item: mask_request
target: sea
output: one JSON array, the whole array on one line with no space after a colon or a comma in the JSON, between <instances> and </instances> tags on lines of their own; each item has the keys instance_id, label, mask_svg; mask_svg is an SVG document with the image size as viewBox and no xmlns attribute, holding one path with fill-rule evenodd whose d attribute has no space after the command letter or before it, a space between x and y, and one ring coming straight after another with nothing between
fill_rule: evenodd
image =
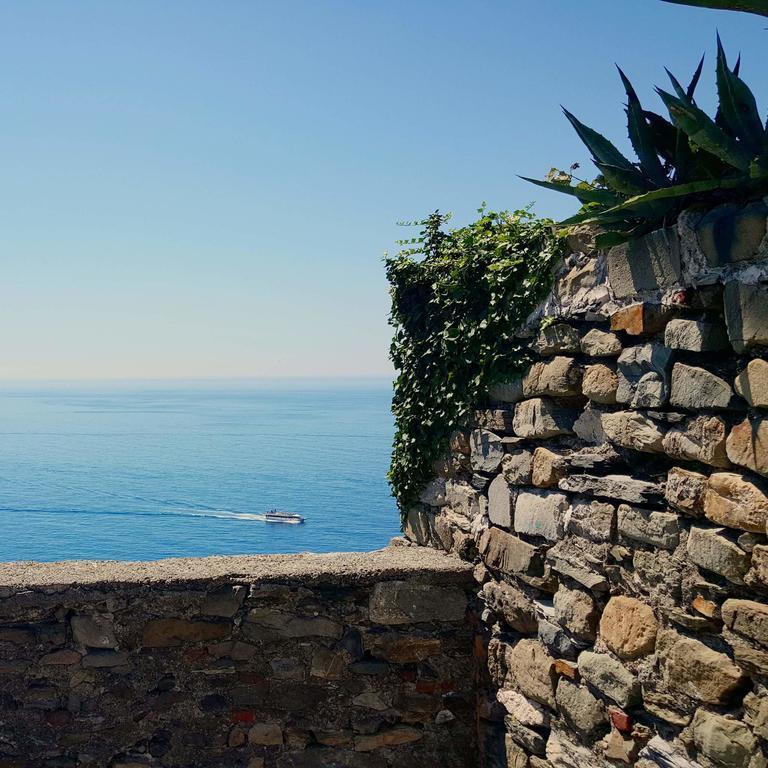
<instances>
[{"instance_id":1,"label":"sea","mask_svg":"<svg viewBox=\"0 0 768 768\"><path fill-rule=\"evenodd\" d=\"M78 559L139 560L192 556L373 550L384 546L399 530L398 513L386 480L393 433L390 380L291 380L208 382L6 383L0 386L0 561L56 561ZM302 525L266 523L262 515L271 508L295 512L307 518Z\"/></svg>"}]
</instances>

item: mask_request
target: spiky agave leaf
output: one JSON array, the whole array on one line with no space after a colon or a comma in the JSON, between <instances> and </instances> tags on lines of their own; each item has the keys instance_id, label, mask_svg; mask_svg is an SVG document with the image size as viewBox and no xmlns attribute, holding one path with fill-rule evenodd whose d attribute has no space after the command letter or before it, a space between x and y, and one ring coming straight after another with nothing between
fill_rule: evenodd
<instances>
[{"instance_id":1,"label":"spiky agave leaf","mask_svg":"<svg viewBox=\"0 0 768 768\"><path fill-rule=\"evenodd\" d=\"M657 92L666 105L673 123L686 134L691 142L707 152L719 158L732 167L742 171L747 171L752 159L750 153L742 148L720 128L716 125L714 121L687 98L683 99L679 98L657 87Z\"/></svg>"},{"instance_id":2,"label":"spiky agave leaf","mask_svg":"<svg viewBox=\"0 0 768 768\"><path fill-rule=\"evenodd\" d=\"M749 88L729 67L719 33L717 39L717 66L716 71L718 95L720 104L719 111L723 124L731 134L741 141L746 149L755 156L761 151L765 133L754 96Z\"/></svg>"},{"instance_id":3,"label":"spiky agave leaf","mask_svg":"<svg viewBox=\"0 0 768 768\"><path fill-rule=\"evenodd\" d=\"M759 15L768 16L768 0L665 0L665 2L708 8L741 11Z\"/></svg>"},{"instance_id":4,"label":"spiky agave leaf","mask_svg":"<svg viewBox=\"0 0 768 768\"><path fill-rule=\"evenodd\" d=\"M703 54L696 69L686 92L689 99L693 100L695 91L702 73L706 54Z\"/></svg>"},{"instance_id":5,"label":"spiky agave leaf","mask_svg":"<svg viewBox=\"0 0 768 768\"><path fill-rule=\"evenodd\" d=\"M621 68L617 66L627 97L627 106L626 111L628 122L628 135L640 162L641 169L650 180L657 186L664 186L669 182L663 168L655 145L653 132L647 120L643 109L636 92L631 83Z\"/></svg>"},{"instance_id":6,"label":"spiky agave leaf","mask_svg":"<svg viewBox=\"0 0 768 768\"><path fill-rule=\"evenodd\" d=\"M571 195L575 197L582 203L599 203L611 206L620 203L622 199L610 190L576 186L565 183L551 182L520 176L520 178L541 187Z\"/></svg>"}]
</instances>

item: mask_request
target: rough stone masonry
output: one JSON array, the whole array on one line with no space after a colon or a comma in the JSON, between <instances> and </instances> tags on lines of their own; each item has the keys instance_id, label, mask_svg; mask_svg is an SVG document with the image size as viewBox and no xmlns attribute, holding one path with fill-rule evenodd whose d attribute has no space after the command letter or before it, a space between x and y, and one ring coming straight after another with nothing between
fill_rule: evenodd
<instances>
[{"instance_id":1,"label":"rough stone masonry","mask_svg":"<svg viewBox=\"0 0 768 768\"><path fill-rule=\"evenodd\" d=\"M467 768L476 764L471 630L465 620L472 567L455 557L412 547L396 547L360 555L297 555L162 561L155 563L0 563L0 767L5 768L146 768L153 765L193 768L371 768L439 766Z\"/></svg>"},{"instance_id":2,"label":"rough stone masonry","mask_svg":"<svg viewBox=\"0 0 768 768\"><path fill-rule=\"evenodd\" d=\"M475 427L454 433L452 451L407 517L406 534L411 541L456 553L475 564L479 620L475 651L482 670L479 686L480 764L489 768L601 768L625 765L672 768L764 768L768 763L768 377L768 204L759 201L743 208L725 205L706 214L685 213L675 226L605 253L594 252L588 235L571 237L572 250L549 298L522 331L539 357L521 381L501 382L478 407Z\"/></svg>"}]
</instances>

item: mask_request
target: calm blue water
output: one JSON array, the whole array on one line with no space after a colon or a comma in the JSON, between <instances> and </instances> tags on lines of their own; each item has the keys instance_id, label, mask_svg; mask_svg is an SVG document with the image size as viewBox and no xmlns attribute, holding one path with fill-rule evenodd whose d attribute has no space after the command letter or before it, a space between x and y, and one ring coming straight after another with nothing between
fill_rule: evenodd
<instances>
[{"instance_id":1,"label":"calm blue water","mask_svg":"<svg viewBox=\"0 0 768 768\"><path fill-rule=\"evenodd\" d=\"M182 385L136 384L10 386L0 387L0 560L145 559L180 556L314 551L368 550L384 546L398 531L398 515L385 479L393 431L389 382L293 382ZM303 513L309 521L303 526L271 525L248 517L274 507Z\"/></svg>"}]
</instances>

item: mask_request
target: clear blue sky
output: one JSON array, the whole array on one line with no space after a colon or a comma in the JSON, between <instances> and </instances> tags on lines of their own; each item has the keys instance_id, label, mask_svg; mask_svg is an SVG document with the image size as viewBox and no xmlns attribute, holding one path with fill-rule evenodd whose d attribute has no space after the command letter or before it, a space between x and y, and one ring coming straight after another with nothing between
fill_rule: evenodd
<instances>
[{"instance_id":1,"label":"clear blue sky","mask_svg":"<svg viewBox=\"0 0 768 768\"><path fill-rule=\"evenodd\" d=\"M537 199L537 212L555 217L571 211L567 201L519 182L515 173L542 176L551 165L587 164L586 153L558 110L560 103L623 143L622 90L612 64L621 62L648 105L658 106L650 85L664 83L663 64L687 79L703 49L709 56L700 100L712 105L714 31L718 26L729 51L745 53L744 74L768 109L765 21L756 17L672 6L656 0L386 0L320 0L265 2L254 0L7 0L0 5L0 251L2 255L0 378L68 378L388 375L388 299L381 258L402 232L393 223L438 209L454 211L457 224L468 220L483 199L496 208L517 208Z\"/></svg>"}]
</instances>

